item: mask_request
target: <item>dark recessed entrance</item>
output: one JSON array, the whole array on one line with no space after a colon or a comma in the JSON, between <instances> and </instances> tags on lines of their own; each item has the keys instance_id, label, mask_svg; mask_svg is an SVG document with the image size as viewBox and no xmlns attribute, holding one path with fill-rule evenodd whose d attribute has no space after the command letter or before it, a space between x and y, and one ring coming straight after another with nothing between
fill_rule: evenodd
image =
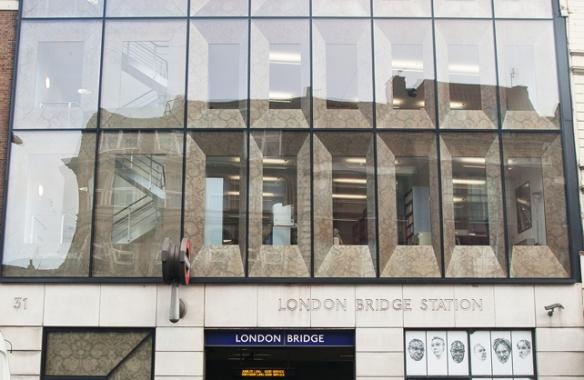
<instances>
[{"instance_id":1,"label":"dark recessed entrance","mask_svg":"<svg viewBox=\"0 0 584 380\"><path fill-rule=\"evenodd\" d=\"M354 331L310 331L306 332L276 331L261 332L249 331L223 331L206 331L205 366L205 380L242 380L258 378L270 379L311 380L333 379L338 380L355 380L354 337Z\"/></svg>"}]
</instances>

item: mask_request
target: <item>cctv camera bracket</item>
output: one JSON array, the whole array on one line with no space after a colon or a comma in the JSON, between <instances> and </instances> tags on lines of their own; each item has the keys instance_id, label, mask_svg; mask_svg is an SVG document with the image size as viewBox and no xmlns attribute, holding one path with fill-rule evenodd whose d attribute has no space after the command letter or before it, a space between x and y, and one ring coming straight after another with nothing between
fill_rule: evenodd
<instances>
[{"instance_id":1,"label":"cctv camera bracket","mask_svg":"<svg viewBox=\"0 0 584 380\"><path fill-rule=\"evenodd\" d=\"M188 285L190 282L190 272L191 248L189 240L185 238L181 241L180 248L170 242L170 239L166 238L163 243L161 254L163 279L165 283L171 285L171 294L169 314L169 322L176 323L186 315L186 306L179 296L179 291L180 285Z\"/></svg>"}]
</instances>

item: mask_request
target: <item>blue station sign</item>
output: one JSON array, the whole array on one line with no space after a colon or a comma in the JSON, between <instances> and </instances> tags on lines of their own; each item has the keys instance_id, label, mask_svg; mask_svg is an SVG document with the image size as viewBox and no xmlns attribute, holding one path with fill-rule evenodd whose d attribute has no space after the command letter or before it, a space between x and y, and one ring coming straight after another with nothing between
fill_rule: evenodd
<instances>
[{"instance_id":1,"label":"blue station sign","mask_svg":"<svg viewBox=\"0 0 584 380\"><path fill-rule=\"evenodd\" d=\"M310 347L320 346L325 347L350 347L354 346L354 331L350 330L269 330L264 331L250 330L209 330L205 332L205 345L210 347L214 346L219 347L231 347L235 346L246 347L254 346L275 347L283 346Z\"/></svg>"}]
</instances>

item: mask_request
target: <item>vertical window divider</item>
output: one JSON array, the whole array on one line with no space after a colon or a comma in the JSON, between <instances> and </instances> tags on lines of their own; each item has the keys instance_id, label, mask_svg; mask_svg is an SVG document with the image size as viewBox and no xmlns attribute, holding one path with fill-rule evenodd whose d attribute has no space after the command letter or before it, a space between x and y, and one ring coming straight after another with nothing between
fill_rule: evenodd
<instances>
[{"instance_id":1,"label":"vertical window divider","mask_svg":"<svg viewBox=\"0 0 584 380\"><path fill-rule=\"evenodd\" d=\"M434 0L431 0L432 43L433 55L434 90L435 120L436 155L436 164L438 167L438 190L439 194L438 199L439 203L440 233L440 250L441 278L446 278L446 272L444 234L443 204L442 177L441 146L441 140L439 104L438 89L439 82L438 81L436 37L436 24Z\"/></svg>"},{"instance_id":2,"label":"vertical window divider","mask_svg":"<svg viewBox=\"0 0 584 380\"><path fill-rule=\"evenodd\" d=\"M246 124L246 130L244 138L247 145L245 162L247 163L246 172L246 212L245 239L244 266L244 276L245 278L249 277L249 222L250 218L249 216L250 212L249 208L250 190L250 164L251 132L251 71L251 10L252 5L251 0L248 0L248 11L247 20L248 24L247 69L247 101Z\"/></svg>"},{"instance_id":3,"label":"vertical window divider","mask_svg":"<svg viewBox=\"0 0 584 380\"><path fill-rule=\"evenodd\" d=\"M9 110L9 116L7 132L6 151L4 155L5 161L3 184L3 193L2 208L0 218L0 224L2 224L0 240L0 280L3 276L4 260L4 245L7 227L6 221L7 217L8 197L12 147L14 117L16 101L17 76L19 57L20 43L24 3L25 0L21 0L19 6L16 18L16 22L15 45L13 59L13 68L11 78L11 94Z\"/></svg>"},{"instance_id":4,"label":"vertical window divider","mask_svg":"<svg viewBox=\"0 0 584 380\"><path fill-rule=\"evenodd\" d=\"M102 29L100 53L100 61L98 89L97 115L96 120L96 130L95 153L94 159L93 186L92 218L91 229L89 262L88 267L88 276L93 279L93 265L96 222L97 191L99 163L99 151L101 140L101 119L102 87L104 56L104 49L106 26L107 0L103 0L104 2L102 17Z\"/></svg>"},{"instance_id":5,"label":"vertical window divider","mask_svg":"<svg viewBox=\"0 0 584 380\"><path fill-rule=\"evenodd\" d=\"M572 280L581 281L581 269L579 251L583 249L582 221L581 214L579 176L574 129L572 98L568 44L568 39L565 19L561 16L561 12L559 0L552 0L554 36L560 103L560 128L563 155L562 155L566 197L567 215L571 273Z\"/></svg>"},{"instance_id":6,"label":"vertical window divider","mask_svg":"<svg viewBox=\"0 0 584 380\"><path fill-rule=\"evenodd\" d=\"M181 241L185 234L185 217L186 195L186 167L187 145L187 135L188 113L188 100L189 78L189 66L190 44L190 29L191 25L190 20L190 11L191 1L188 0L187 7L186 30L186 43L185 66L185 78L184 97L183 142L182 173L181 207L180 218L180 233Z\"/></svg>"},{"instance_id":7,"label":"vertical window divider","mask_svg":"<svg viewBox=\"0 0 584 380\"><path fill-rule=\"evenodd\" d=\"M497 137L498 139L500 160L501 190L502 205L504 242L505 244L506 278L511 278L511 248L507 229L508 223L507 212L506 189L504 152L503 129L503 124L500 100L499 65L498 67L498 50L496 24L495 11L495 0L491 0L492 12L492 19L493 39L496 85L497 119L498 123L497 130Z\"/></svg>"},{"instance_id":8,"label":"vertical window divider","mask_svg":"<svg viewBox=\"0 0 584 380\"><path fill-rule=\"evenodd\" d=\"M310 114L309 127L310 149L310 206L311 240L311 248L310 277L315 278L315 259L314 240L315 236L314 232L315 228L314 213L314 118L313 95L313 31L312 8L313 0L309 0L309 59L310 81L309 100Z\"/></svg>"},{"instance_id":9,"label":"vertical window divider","mask_svg":"<svg viewBox=\"0 0 584 380\"><path fill-rule=\"evenodd\" d=\"M379 208L378 175L377 140L378 133L377 128L376 97L376 77L375 54L375 43L374 4L373 0L370 0L370 13L371 17L370 21L371 33L371 50L372 88L372 123L373 131L372 135L373 141L373 158L374 172L375 220L375 269L377 278L381 277L380 258L379 233L380 233L379 224Z\"/></svg>"}]
</instances>

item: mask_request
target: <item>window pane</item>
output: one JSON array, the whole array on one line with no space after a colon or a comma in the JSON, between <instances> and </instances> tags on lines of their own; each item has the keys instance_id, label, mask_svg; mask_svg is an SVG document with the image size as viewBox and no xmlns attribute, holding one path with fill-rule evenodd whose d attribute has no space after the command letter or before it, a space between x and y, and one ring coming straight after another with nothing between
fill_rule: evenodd
<instances>
[{"instance_id":1,"label":"window pane","mask_svg":"<svg viewBox=\"0 0 584 380\"><path fill-rule=\"evenodd\" d=\"M162 133L104 132L101 137L100 145L95 234L93 261L94 274L98 276L133 277L161 276L161 262L160 255L161 243L166 237L178 243L180 231L182 179L183 143L182 133Z\"/></svg>"},{"instance_id":2,"label":"window pane","mask_svg":"<svg viewBox=\"0 0 584 380\"><path fill-rule=\"evenodd\" d=\"M101 23L92 21L80 22L23 22L21 31L14 125L14 129L25 128L31 129L42 128L95 128L98 92L101 40Z\"/></svg>"},{"instance_id":3,"label":"window pane","mask_svg":"<svg viewBox=\"0 0 584 380\"><path fill-rule=\"evenodd\" d=\"M492 17L491 0L434 0L435 14L436 17Z\"/></svg>"},{"instance_id":4,"label":"window pane","mask_svg":"<svg viewBox=\"0 0 584 380\"><path fill-rule=\"evenodd\" d=\"M516 129L558 129L560 125L559 99L557 78L553 23L549 21L496 21L497 40L501 110L503 117L503 128Z\"/></svg>"},{"instance_id":5,"label":"window pane","mask_svg":"<svg viewBox=\"0 0 584 380\"><path fill-rule=\"evenodd\" d=\"M551 0L494 0L495 8L495 16L502 18L549 18L553 17Z\"/></svg>"},{"instance_id":6,"label":"window pane","mask_svg":"<svg viewBox=\"0 0 584 380\"><path fill-rule=\"evenodd\" d=\"M467 134L444 134L441 138L443 230L446 277L502 277L506 276L505 246L503 226L502 200L499 145L497 136L485 133L476 133L471 136Z\"/></svg>"},{"instance_id":7,"label":"window pane","mask_svg":"<svg viewBox=\"0 0 584 380\"><path fill-rule=\"evenodd\" d=\"M161 17L166 16L186 16L187 14L188 0L108 0L107 9L107 16L157 16Z\"/></svg>"},{"instance_id":8,"label":"window pane","mask_svg":"<svg viewBox=\"0 0 584 380\"><path fill-rule=\"evenodd\" d=\"M370 0L312 0L313 16L370 16Z\"/></svg>"},{"instance_id":9,"label":"window pane","mask_svg":"<svg viewBox=\"0 0 584 380\"><path fill-rule=\"evenodd\" d=\"M75 378L100 376L105 377L109 375L113 379L149 379L151 375L153 365L152 361L153 339L147 332L88 332L61 331L48 333L46 345L46 363L43 376L66 377L70 376Z\"/></svg>"},{"instance_id":10,"label":"window pane","mask_svg":"<svg viewBox=\"0 0 584 380\"><path fill-rule=\"evenodd\" d=\"M191 22L189 68L188 128L246 128L248 57L248 26L247 21L239 20L202 20Z\"/></svg>"},{"instance_id":11,"label":"window pane","mask_svg":"<svg viewBox=\"0 0 584 380\"><path fill-rule=\"evenodd\" d=\"M314 128L352 128L363 127L367 128L372 126L372 90L371 29L370 22L363 20L322 20L314 22L313 36L314 92Z\"/></svg>"},{"instance_id":12,"label":"window pane","mask_svg":"<svg viewBox=\"0 0 584 380\"><path fill-rule=\"evenodd\" d=\"M309 16L309 0L252 0L252 16Z\"/></svg>"},{"instance_id":13,"label":"window pane","mask_svg":"<svg viewBox=\"0 0 584 380\"><path fill-rule=\"evenodd\" d=\"M431 17L431 0L374 0L373 7L374 17Z\"/></svg>"},{"instance_id":14,"label":"window pane","mask_svg":"<svg viewBox=\"0 0 584 380\"><path fill-rule=\"evenodd\" d=\"M101 117L101 123L103 128L149 128L182 127L184 119L185 61L186 43L186 24L182 21L109 21L106 25L106 32L102 92L102 107L104 111Z\"/></svg>"},{"instance_id":15,"label":"window pane","mask_svg":"<svg viewBox=\"0 0 584 380\"><path fill-rule=\"evenodd\" d=\"M307 133L283 132L253 132L250 144L250 184L249 215L250 219L249 242L249 260L250 276L259 277L308 277L310 273L311 240L310 185L310 140Z\"/></svg>"},{"instance_id":16,"label":"window pane","mask_svg":"<svg viewBox=\"0 0 584 380\"><path fill-rule=\"evenodd\" d=\"M185 210L185 234L191 241L194 258L191 274L196 277L244 277L244 259L246 252L246 198L247 188L246 143L243 132L192 132L187 135L187 152Z\"/></svg>"},{"instance_id":17,"label":"window pane","mask_svg":"<svg viewBox=\"0 0 584 380\"><path fill-rule=\"evenodd\" d=\"M88 272L92 214L95 148L95 135L90 133L70 132L22 132L14 135L12 142L10 176L8 192L9 201L7 210L3 262L3 276L87 276Z\"/></svg>"},{"instance_id":18,"label":"window pane","mask_svg":"<svg viewBox=\"0 0 584 380\"><path fill-rule=\"evenodd\" d=\"M103 0L93 0L89 1L85 0L27 0L19 2L23 5L23 17L102 17L103 11Z\"/></svg>"},{"instance_id":19,"label":"window pane","mask_svg":"<svg viewBox=\"0 0 584 380\"><path fill-rule=\"evenodd\" d=\"M430 21L375 20L375 51L377 118L377 128L434 128L435 120L435 94L433 52L432 25Z\"/></svg>"},{"instance_id":20,"label":"window pane","mask_svg":"<svg viewBox=\"0 0 584 380\"><path fill-rule=\"evenodd\" d=\"M272 20L268 21L254 21L252 25L252 41L251 116L252 126L262 128L296 128L309 127L310 113L309 91L310 87L310 62L309 29L308 21L295 21Z\"/></svg>"},{"instance_id":21,"label":"window pane","mask_svg":"<svg viewBox=\"0 0 584 380\"><path fill-rule=\"evenodd\" d=\"M507 134L503 137L508 233L511 249L511 274L515 277L568 277L570 272L569 240L567 230L566 204L561 141L559 134Z\"/></svg>"},{"instance_id":22,"label":"window pane","mask_svg":"<svg viewBox=\"0 0 584 380\"><path fill-rule=\"evenodd\" d=\"M321 132L314 135L314 230L315 272L317 277L375 277L376 257L375 199L374 153L373 135L367 133L331 133Z\"/></svg>"},{"instance_id":23,"label":"window pane","mask_svg":"<svg viewBox=\"0 0 584 380\"><path fill-rule=\"evenodd\" d=\"M440 277L441 248L440 241L440 211L438 177L438 166L436 158L436 139L434 134L410 133L384 133L379 136L377 141L379 230L384 232L379 235L380 257L380 271L382 277Z\"/></svg>"},{"instance_id":24,"label":"window pane","mask_svg":"<svg viewBox=\"0 0 584 380\"><path fill-rule=\"evenodd\" d=\"M441 128L467 128L484 129L497 128L496 82L493 35L493 27L490 21L464 21L440 20L436 23L436 32L439 106Z\"/></svg>"},{"instance_id":25,"label":"window pane","mask_svg":"<svg viewBox=\"0 0 584 380\"><path fill-rule=\"evenodd\" d=\"M191 16L248 16L249 0L223 0L219 1L215 0L191 0Z\"/></svg>"}]
</instances>

